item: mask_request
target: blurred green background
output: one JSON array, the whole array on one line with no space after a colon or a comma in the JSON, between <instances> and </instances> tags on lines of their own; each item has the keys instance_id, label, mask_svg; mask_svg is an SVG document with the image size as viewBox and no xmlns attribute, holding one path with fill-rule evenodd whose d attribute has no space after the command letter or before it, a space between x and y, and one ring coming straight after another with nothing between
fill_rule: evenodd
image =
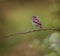
<instances>
[{"instance_id":1,"label":"blurred green background","mask_svg":"<svg viewBox=\"0 0 60 56\"><path fill-rule=\"evenodd\" d=\"M1 7L0 12L0 36L3 37L6 35L13 33L19 32L23 32L36 29L39 29L35 27L32 25L32 17L33 15L37 15L41 20L43 25L43 28L60 28L60 0L19 0L21 1L13 0L9 1L11 0L0 0L0 9ZM16 56L18 55L14 53L18 53L18 54L21 56L36 56L34 55L31 54L33 53L31 53L28 55L27 55L22 52L23 49L24 51L28 49L26 49L28 44L30 43L34 46L33 50L32 50L33 52L36 51L36 54L38 51L35 49L39 47L40 43L41 40L41 45L45 45L43 46L47 45L46 46L50 44L46 44L48 43L48 41L47 39L47 43L45 43L42 41L51 35L51 34L57 32L59 35L60 38L60 32L56 31L52 31L52 30L50 31L44 31L31 33L18 35L16 36L12 36L6 39L5 38L1 39L0 40L0 54L1 54L0 56L10 56L8 55L12 56ZM43 50L39 50L41 56L45 54L44 52L48 52L47 49L45 51L45 47L40 48ZM39 43L38 47L35 47L36 46L36 42L35 44L36 41L34 43L34 39L38 39ZM49 54L51 56L56 55L52 52L53 53ZM24 45L26 45L26 48L24 49ZM37 54L35 55L37 56L40 56ZM19 53L23 53L22 54L19 54ZM21 55L23 54L24 54L25 55Z\"/></svg>"}]
</instances>

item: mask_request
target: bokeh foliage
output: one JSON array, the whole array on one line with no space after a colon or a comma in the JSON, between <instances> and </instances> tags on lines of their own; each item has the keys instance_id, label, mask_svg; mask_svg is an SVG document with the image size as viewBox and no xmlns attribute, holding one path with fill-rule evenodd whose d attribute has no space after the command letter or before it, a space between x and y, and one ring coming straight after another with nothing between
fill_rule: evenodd
<instances>
[{"instance_id":1,"label":"bokeh foliage","mask_svg":"<svg viewBox=\"0 0 60 56\"><path fill-rule=\"evenodd\" d=\"M32 19L31 19L33 15L35 15L39 16L40 20L41 19L43 26L43 28L60 28L60 5L59 1L55 0L48 0L44 1L46 0L41 1L43 0L37 1L39 0L32 1L28 0L30 1L25 0L27 1L24 0L23 2L23 0L19 1L19 2L15 0L16 1L10 0L12 1L8 0L10 1L5 0L7 1L4 0L1 0L0 3L0 9L1 7L0 14L0 36L3 37L6 35L13 33L20 32L24 32L30 30L37 29L39 28L34 27L32 24ZM38 40L41 41L41 47L46 45L44 43L43 41L46 37L51 35L51 34L55 32L56 31L41 31L43 32L38 32L22 35L9 37L8 39L1 39L0 42L0 50L3 52L0 52L1 54L1 56L4 55L1 53L9 52L10 54L10 49L12 49L16 51L13 47L19 46L18 49L21 45L23 48L21 49L25 48L23 47L24 43L27 45L29 45L25 42L27 41L28 43L32 42L32 46L33 44L35 46L33 42L35 38L36 39L40 39ZM46 51L44 46L43 49L39 51L41 53L40 55L44 54L45 50L47 53L47 49ZM39 52L36 50L35 49L39 48L37 47L32 48L36 51ZM55 55L52 51L51 56ZM42 50L42 53L41 52Z\"/></svg>"}]
</instances>

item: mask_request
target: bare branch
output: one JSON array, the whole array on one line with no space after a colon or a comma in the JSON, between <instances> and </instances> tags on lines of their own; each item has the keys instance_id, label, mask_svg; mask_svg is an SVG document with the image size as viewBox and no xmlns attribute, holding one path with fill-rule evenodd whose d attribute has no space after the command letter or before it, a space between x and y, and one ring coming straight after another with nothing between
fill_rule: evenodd
<instances>
[{"instance_id":1,"label":"bare branch","mask_svg":"<svg viewBox=\"0 0 60 56\"><path fill-rule=\"evenodd\" d=\"M0 35L0 39L8 38L12 36L23 34L34 33L32 32L44 31L51 30L56 31L60 31L60 27L59 29L49 28L45 28L41 30L32 30L24 32L19 32L10 34L2 37Z\"/></svg>"}]
</instances>

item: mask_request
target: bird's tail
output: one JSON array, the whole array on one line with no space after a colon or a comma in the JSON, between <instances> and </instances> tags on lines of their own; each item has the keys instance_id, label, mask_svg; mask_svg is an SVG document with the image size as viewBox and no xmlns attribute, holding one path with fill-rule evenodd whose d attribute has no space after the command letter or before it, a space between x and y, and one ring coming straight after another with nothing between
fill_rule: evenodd
<instances>
[{"instance_id":1,"label":"bird's tail","mask_svg":"<svg viewBox=\"0 0 60 56\"><path fill-rule=\"evenodd\" d=\"M40 30L44 29L43 28L41 24L40 26Z\"/></svg>"}]
</instances>

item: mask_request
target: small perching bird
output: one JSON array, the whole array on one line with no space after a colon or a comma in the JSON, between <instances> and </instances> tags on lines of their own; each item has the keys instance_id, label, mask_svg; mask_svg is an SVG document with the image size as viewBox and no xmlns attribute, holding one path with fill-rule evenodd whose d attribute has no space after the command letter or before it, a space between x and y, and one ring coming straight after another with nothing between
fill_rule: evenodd
<instances>
[{"instance_id":1,"label":"small perching bird","mask_svg":"<svg viewBox=\"0 0 60 56\"><path fill-rule=\"evenodd\" d=\"M42 26L41 19L40 21L38 16L33 16L32 19L32 24L35 26L41 28L39 29L43 29Z\"/></svg>"}]
</instances>

